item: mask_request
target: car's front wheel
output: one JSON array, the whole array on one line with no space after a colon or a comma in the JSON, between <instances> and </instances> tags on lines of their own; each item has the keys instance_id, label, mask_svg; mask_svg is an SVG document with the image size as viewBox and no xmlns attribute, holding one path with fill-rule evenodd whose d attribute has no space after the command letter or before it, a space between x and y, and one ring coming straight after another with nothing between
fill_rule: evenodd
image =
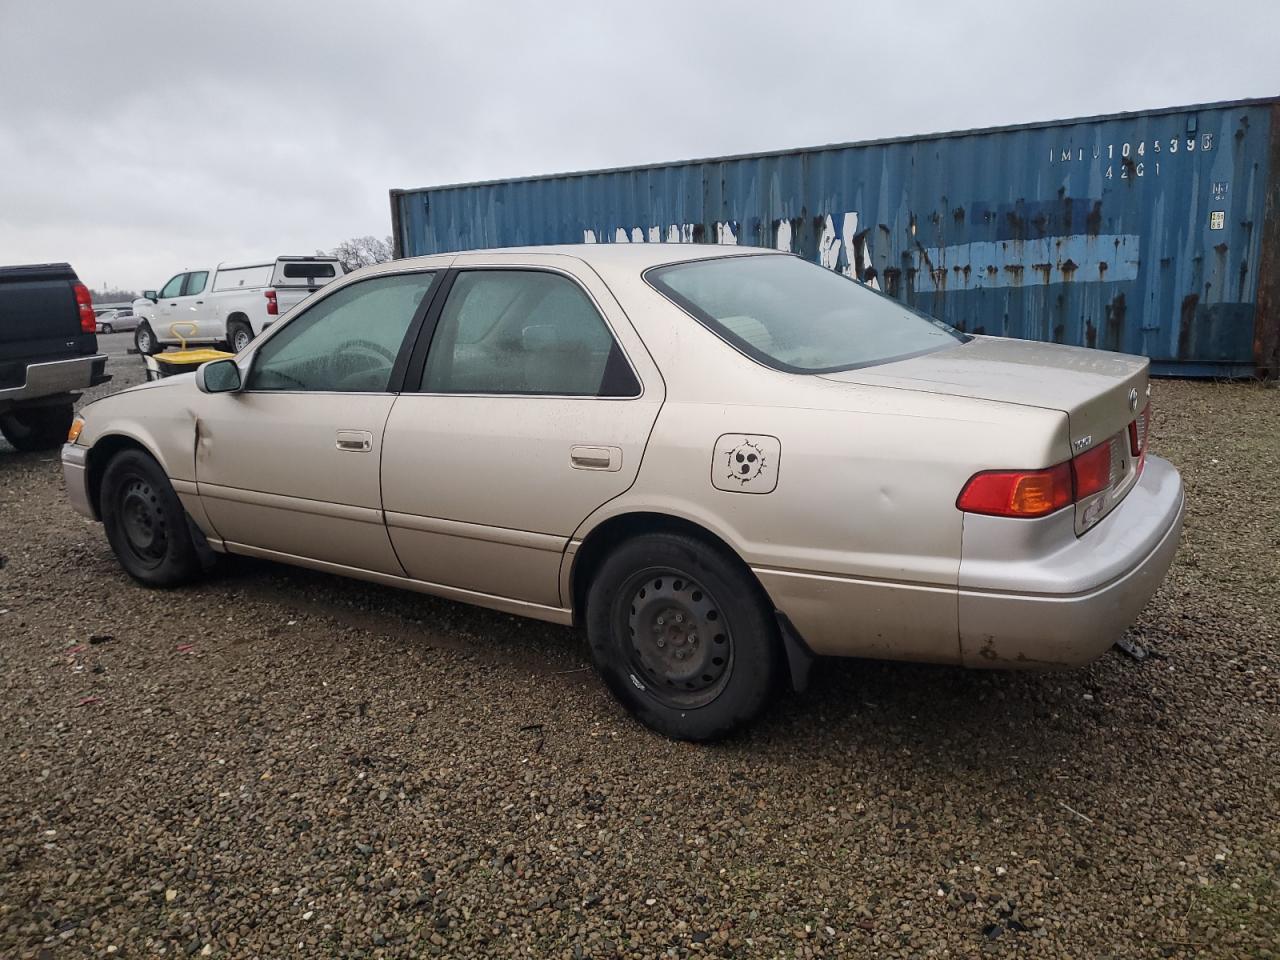
<instances>
[{"instance_id":1,"label":"car's front wheel","mask_svg":"<svg viewBox=\"0 0 1280 960\"><path fill-rule=\"evenodd\" d=\"M102 323L101 326L101 333L106 334L110 334L114 332L113 327L111 323Z\"/></svg>"},{"instance_id":2,"label":"car's front wheel","mask_svg":"<svg viewBox=\"0 0 1280 960\"><path fill-rule=\"evenodd\" d=\"M148 323L144 321L139 323L134 332L135 347L140 354L148 356L153 355L159 351L159 345Z\"/></svg>"},{"instance_id":3,"label":"car's front wheel","mask_svg":"<svg viewBox=\"0 0 1280 960\"><path fill-rule=\"evenodd\" d=\"M70 401L63 403L34 407L18 407L0 415L0 433L19 451L37 451L57 448L67 440L69 430L74 418L74 404Z\"/></svg>"},{"instance_id":4,"label":"car's front wheel","mask_svg":"<svg viewBox=\"0 0 1280 960\"><path fill-rule=\"evenodd\" d=\"M170 587L191 581L202 569L182 505L164 472L153 458L140 450L126 450L115 455L104 470L101 491L101 512L108 539L120 563L131 576L148 586Z\"/></svg>"},{"instance_id":5,"label":"car's front wheel","mask_svg":"<svg viewBox=\"0 0 1280 960\"><path fill-rule=\"evenodd\" d=\"M764 709L778 685L784 667L778 629L761 588L739 560L693 537L662 532L628 539L606 558L592 582L587 596L586 623L594 663L611 691L642 723L671 738L700 741L719 739L745 726Z\"/></svg>"}]
</instances>

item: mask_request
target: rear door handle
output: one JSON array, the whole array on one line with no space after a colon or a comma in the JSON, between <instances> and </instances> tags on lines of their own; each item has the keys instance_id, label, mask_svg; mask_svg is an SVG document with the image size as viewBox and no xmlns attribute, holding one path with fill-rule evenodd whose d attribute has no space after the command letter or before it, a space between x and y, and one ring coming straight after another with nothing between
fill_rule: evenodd
<instances>
[{"instance_id":1,"label":"rear door handle","mask_svg":"<svg viewBox=\"0 0 1280 960\"><path fill-rule=\"evenodd\" d=\"M615 472L621 469L622 461L622 451L619 447L607 446L573 445L570 451L571 466L576 469Z\"/></svg>"},{"instance_id":2,"label":"rear door handle","mask_svg":"<svg viewBox=\"0 0 1280 960\"><path fill-rule=\"evenodd\" d=\"M351 452L369 452L372 447L372 435L369 431L353 430L338 430L336 437L336 449Z\"/></svg>"}]
</instances>

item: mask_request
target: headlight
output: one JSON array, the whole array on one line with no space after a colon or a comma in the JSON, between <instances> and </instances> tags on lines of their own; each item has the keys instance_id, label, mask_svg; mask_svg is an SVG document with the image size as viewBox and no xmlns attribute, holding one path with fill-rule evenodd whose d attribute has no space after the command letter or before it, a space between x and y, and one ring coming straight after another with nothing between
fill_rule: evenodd
<instances>
[{"instance_id":1,"label":"headlight","mask_svg":"<svg viewBox=\"0 0 1280 960\"><path fill-rule=\"evenodd\" d=\"M80 416L76 416L69 430L67 440L68 443L76 443L83 429L85 423L84 418Z\"/></svg>"}]
</instances>

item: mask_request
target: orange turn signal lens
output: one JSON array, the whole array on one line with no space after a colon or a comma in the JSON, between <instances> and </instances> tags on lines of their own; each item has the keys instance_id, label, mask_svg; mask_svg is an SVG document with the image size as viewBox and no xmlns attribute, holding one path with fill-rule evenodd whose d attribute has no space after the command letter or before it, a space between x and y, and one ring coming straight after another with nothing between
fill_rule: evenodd
<instances>
[{"instance_id":1,"label":"orange turn signal lens","mask_svg":"<svg viewBox=\"0 0 1280 960\"><path fill-rule=\"evenodd\" d=\"M67 443L76 443L84 427L84 421L82 417L76 416L68 432Z\"/></svg>"},{"instance_id":2,"label":"orange turn signal lens","mask_svg":"<svg viewBox=\"0 0 1280 960\"><path fill-rule=\"evenodd\" d=\"M968 481L957 500L957 506L961 511L997 516L1029 518L1043 516L1070 505L1073 501L1071 465L1064 463L1048 469L1036 471L991 471L977 474Z\"/></svg>"}]
</instances>

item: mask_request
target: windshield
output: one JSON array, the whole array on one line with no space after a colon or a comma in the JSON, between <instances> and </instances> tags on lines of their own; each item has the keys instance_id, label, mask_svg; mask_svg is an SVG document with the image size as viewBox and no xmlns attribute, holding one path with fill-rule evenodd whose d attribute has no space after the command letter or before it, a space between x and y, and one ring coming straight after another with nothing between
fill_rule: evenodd
<instances>
[{"instance_id":1,"label":"windshield","mask_svg":"<svg viewBox=\"0 0 1280 960\"><path fill-rule=\"evenodd\" d=\"M968 339L949 326L917 313L843 275L790 255L738 256L676 264L647 271L646 280L700 322L748 356L776 369L801 373L822 373L887 362L955 345Z\"/></svg>"}]
</instances>

